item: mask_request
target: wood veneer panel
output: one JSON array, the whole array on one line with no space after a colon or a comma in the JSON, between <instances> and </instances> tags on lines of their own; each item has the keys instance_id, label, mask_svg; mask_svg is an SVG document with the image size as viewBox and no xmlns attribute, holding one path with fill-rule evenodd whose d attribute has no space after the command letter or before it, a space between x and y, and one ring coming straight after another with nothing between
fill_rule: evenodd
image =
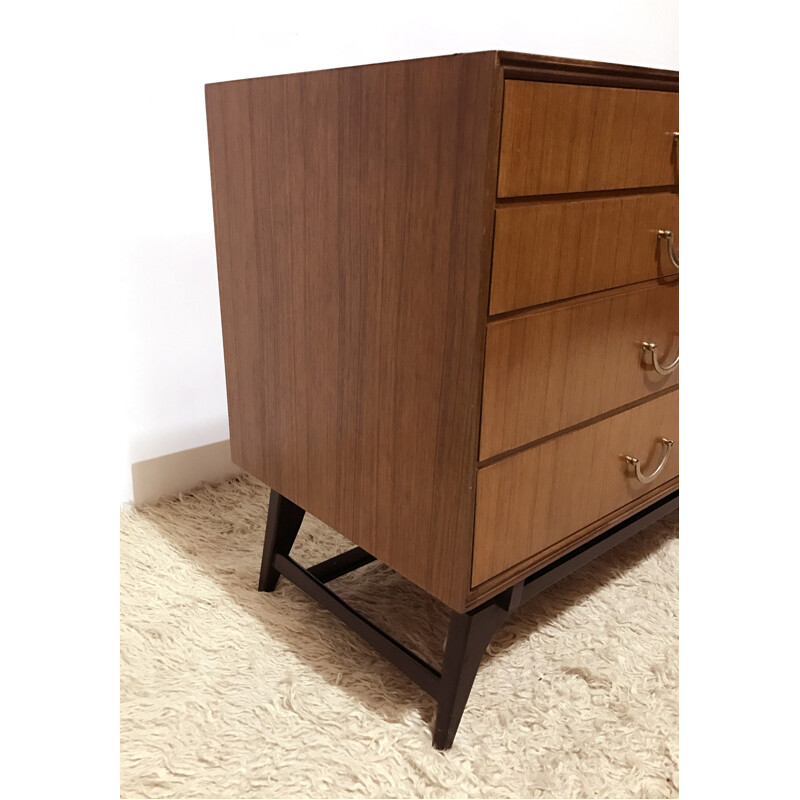
<instances>
[{"instance_id":1,"label":"wood veneer panel","mask_svg":"<svg viewBox=\"0 0 800 800\"><path fill-rule=\"evenodd\" d=\"M505 51L500 51L498 55L506 78L517 78L543 81L649 89L677 92L679 75L676 71L630 65L601 62Z\"/></svg>"},{"instance_id":2,"label":"wood veneer panel","mask_svg":"<svg viewBox=\"0 0 800 800\"><path fill-rule=\"evenodd\" d=\"M678 195L672 191L645 194L545 202L501 207L496 212L490 303L490 314L496 314L677 273L669 258L664 243L658 239L657 230L663 229L673 230L678 244Z\"/></svg>"},{"instance_id":3,"label":"wood veneer panel","mask_svg":"<svg viewBox=\"0 0 800 800\"><path fill-rule=\"evenodd\" d=\"M492 116L499 69L495 53L481 53L208 85L206 97L232 452L233 461L452 607L462 610L469 585L481 379L494 183L486 180L497 157L499 126Z\"/></svg>"},{"instance_id":4,"label":"wood veneer panel","mask_svg":"<svg viewBox=\"0 0 800 800\"><path fill-rule=\"evenodd\" d=\"M503 197L673 185L677 183L678 153L673 133L678 131L678 93L669 92L511 80L506 80L498 189L498 196Z\"/></svg>"},{"instance_id":5,"label":"wood veneer panel","mask_svg":"<svg viewBox=\"0 0 800 800\"><path fill-rule=\"evenodd\" d=\"M473 587L478 585L520 562L549 548L595 521L628 504L678 475L678 394L677 389L641 405L478 470L473 569ZM652 472L663 454L663 445L658 444L659 437L671 438L675 442L667 464L653 484L639 484L623 457L627 454L640 458L645 473Z\"/></svg>"},{"instance_id":6,"label":"wood veneer panel","mask_svg":"<svg viewBox=\"0 0 800 800\"><path fill-rule=\"evenodd\" d=\"M491 322L487 332L480 456L482 460L533 441L658 392L678 383L678 369L664 377L653 369L651 355L643 350L642 341L657 343L660 362L670 364L678 353L678 281L663 285L653 285L544 309L517 317Z\"/></svg>"},{"instance_id":7,"label":"wood veneer panel","mask_svg":"<svg viewBox=\"0 0 800 800\"><path fill-rule=\"evenodd\" d=\"M490 579L474 587L468 596L467 608L471 610L494 596L573 550L607 531L614 526L678 489L679 478L675 477L628 504L593 522L551 546L497 574Z\"/></svg>"}]
</instances>

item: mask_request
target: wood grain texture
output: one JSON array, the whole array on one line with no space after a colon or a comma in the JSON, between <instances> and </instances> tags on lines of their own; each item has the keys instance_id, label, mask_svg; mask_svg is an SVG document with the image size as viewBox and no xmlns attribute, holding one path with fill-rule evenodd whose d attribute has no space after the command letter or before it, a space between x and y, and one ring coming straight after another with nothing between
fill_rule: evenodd
<instances>
[{"instance_id":1,"label":"wood grain texture","mask_svg":"<svg viewBox=\"0 0 800 800\"><path fill-rule=\"evenodd\" d=\"M490 314L497 314L677 273L657 232L660 228L673 230L678 246L678 195L672 191L621 196L542 202L498 208L496 214L490 302Z\"/></svg>"},{"instance_id":2,"label":"wood grain texture","mask_svg":"<svg viewBox=\"0 0 800 800\"><path fill-rule=\"evenodd\" d=\"M626 88L638 88L677 92L679 84L677 71L629 65L505 51L500 51L498 55L505 77L551 82L612 86Z\"/></svg>"},{"instance_id":3,"label":"wood grain texture","mask_svg":"<svg viewBox=\"0 0 800 800\"><path fill-rule=\"evenodd\" d=\"M641 348L644 341L658 344L661 363L671 363L678 353L678 282L615 292L609 296L564 304L489 324L486 345L480 455L481 460L534 441L677 384L679 369L664 377L653 370L652 356Z\"/></svg>"},{"instance_id":4,"label":"wood grain texture","mask_svg":"<svg viewBox=\"0 0 800 800\"><path fill-rule=\"evenodd\" d=\"M473 586L477 586L510 567L550 547L615 510L630 503L678 475L678 394L676 390L641 405L498 462L479 471L476 506L473 570ZM673 439L675 443L665 468L653 484L639 484L623 457L627 454L640 458L645 472L650 472L659 464L664 448L657 442L661 436Z\"/></svg>"},{"instance_id":5,"label":"wood grain texture","mask_svg":"<svg viewBox=\"0 0 800 800\"><path fill-rule=\"evenodd\" d=\"M678 130L678 94L671 92L559 84L530 81L506 80L498 187L498 197L520 196L641 187L677 185L678 152L673 133Z\"/></svg>"},{"instance_id":6,"label":"wood grain texture","mask_svg":"<svg viewBox=\"0 0 800 800\"><path fill-rule=\"evenodd\" d=\"M676 477L660 485L629 503L598 519L571 535L564 538L547 548L517 563L474 587L470 592L467 599L467 609L473 609L523 579L600 535L678 489L680 480Z\"/></svg>"},{"instance_id":7,"label":"wood grain texture","mask_svg":"<svg viewBox=\"0 0 800 800\"><path fill-rule=\"evenodd\" d=\"M469 587L483 349L499 125L491 119L499 69L495 53L481 53L208 85L206 96L232 452L236 463L455 609L462 610Z\"/></svg>"},{"instance_id":8,"label":"wood grain texture","mask_svg":"<svg viewBox=\"0 0 800 800\"><path fill-rule=\"evenodd\" d=\"M476 503L481 448L479 443L484 364L508 374L494 379L497 394L524 393L532 380L514 354L540 361L536 370L563 382L563 408L555 411L552 386L533 415L562 426L585 413L593 392L615 407L630 376L623 368L614 387L600 376L576 378L582 358L549 365L550 353L520 334L497 349L487 316L650 278L655 256L637 232L642 224L665 226L652 203L675 201L668 191L621 197L538 198L534 217L528 200L502 200L497 212L497 244L491 304L489 285L498 180L519 184L510 197L670 186L676 183L677 155L670 138L665 169L663 148L652 130L677 131L677 73L565 59L489 52L214 84L205 88L233 461L459 612L475 599L472 581ZM524 434L527 399L512 412L483 397L487 425L502 442ZM586 340L588 325L576 310L555 327L578 349ZM609 328L598 307L590 315L597 325L590 350L636 326L631 322ZM482 589L510 574L508 567L483 583ZM610 224L612 243L603 248L603 230ZM533 80L515 89L511 74ZM567 311L565 303L535 312ZM580 434L578 429L541 446Z\"/></svg>"}]
</instances>

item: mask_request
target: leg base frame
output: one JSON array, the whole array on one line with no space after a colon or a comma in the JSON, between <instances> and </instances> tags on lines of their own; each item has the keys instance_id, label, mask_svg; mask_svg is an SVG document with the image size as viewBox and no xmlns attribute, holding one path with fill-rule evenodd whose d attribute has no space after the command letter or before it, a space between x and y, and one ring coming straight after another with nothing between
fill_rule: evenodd
<instances>
[{"instance_id":1,"label":"leg base frame","mask_svg":"<svg viewBox=\"0 0 800 800\"><path fill-rule=\"evenodd\" d=\"M331 591L325 584L376 560L369 553L357 547L309 568L301 567L289 554L302 522L305 511L273 490L270 496L259 591L273 591L280 575L284 576L345 623L438 702L433 735L433 747L443 750L451 747L486 647L510 614L537 594L650 525L678 507L678 491L674 492L594 539L508 588L473 610L463 613L453 612L450 621L441 673L380 629Z\"/></svg>"}]
</instances>

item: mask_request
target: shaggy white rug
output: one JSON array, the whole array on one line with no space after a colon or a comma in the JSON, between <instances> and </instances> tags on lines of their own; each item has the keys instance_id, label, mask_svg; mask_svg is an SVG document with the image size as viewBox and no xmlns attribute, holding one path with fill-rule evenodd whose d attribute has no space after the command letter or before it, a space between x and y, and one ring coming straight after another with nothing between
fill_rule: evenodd
<instances>
[{"instance_id":1,"label":"shaggy white rug","mask_svg":"<svg viewBox=\"0 0 800 800\"><path fill-rule=\"evenodd\" d=\"M677 514L666 519L566 579L520 609L497 635L484 658L452 750L440 753L430 746L435 702L336 619L284 579L272 595L256 592L269 490L252 478L242 477L156 505L123 512L121 520L121 796L157 798L402 798L677 797L678 693L678 559ZM382 565L373 564L335 582L336 591L422 655L438 665L448 617L441 605ZM308 514L292 554L303 564L315 563L351 545Z\"/></svg>"}]
</instances>

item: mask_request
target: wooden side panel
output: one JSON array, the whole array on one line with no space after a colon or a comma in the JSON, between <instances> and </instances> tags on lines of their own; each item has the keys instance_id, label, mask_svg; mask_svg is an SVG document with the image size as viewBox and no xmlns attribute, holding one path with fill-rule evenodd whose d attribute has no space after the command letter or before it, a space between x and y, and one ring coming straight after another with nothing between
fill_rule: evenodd
<instances>
[{"instance_id":1,"label":"wooden side panel","mask_svg":"<svg viewBox=\"0 0 800 800\"><path fill-rule=\"evenodd\" d=\"M487 184L487 165L497 151L498 123L490 119L498 69L495 53L482 53L208 85L206 95L233 461L452 607L462 609L469 586L482 363L494 186Z\"/></svg>"},{"instance_id":2,"label":"wooden side panel","mask_svg":"<svg viewBox=\"0 0 800 800\"><path fill-rule=\"evenodd\" d=\"M678 150L673 134L678 130L678 93L670 92L506 80L498 190L498 197L564 193L678 184Z\"/></svg>"},{"instance_id":3,"label":"wooden side panel","mask_svg":"<svg viewBox=\"0 0 800 800\"><path fill-rule=\"evenodd\" d=\"M541 552L674 478L678 475L678 394L677 389L634 408L554 439L479 470L475 528L473 587L537 553ZM639 483L623 457L627 454L640 459L644 474L652 473L664 454L664 446L658 443L661 436L675 441L665 467L652 484Z\"/></svg>"},{"instance_id":4,"label":"wooden side panel","mask_svg":"<svg viewBox=\"0 0 800 800\"><path fill-rule=\"evenodd\" d=\"M643 351L642 342L657 343L660 362L670 364L678 354L678 280L664 285L655 284L575 303L565 304L488 324L480 455L482 460L534 441L677 384L678 369L663 377L653 369L652 355Z\"/></svg>"},{"instance_id":5,"label":"wooden side panel","mask_svg":"<svg viewBox=\"0 0 800 800\"><path fill-rule=\"evenodd\" d=\"M651 194L605 197L505 206L497 209L496 216L490 304L490 314L496 314L677 273L669 258L663 241L658 239L657 230L668 229L674 232L678 248L678 194L673 192L659 192Z\"/></svg>"}]
</instances>

